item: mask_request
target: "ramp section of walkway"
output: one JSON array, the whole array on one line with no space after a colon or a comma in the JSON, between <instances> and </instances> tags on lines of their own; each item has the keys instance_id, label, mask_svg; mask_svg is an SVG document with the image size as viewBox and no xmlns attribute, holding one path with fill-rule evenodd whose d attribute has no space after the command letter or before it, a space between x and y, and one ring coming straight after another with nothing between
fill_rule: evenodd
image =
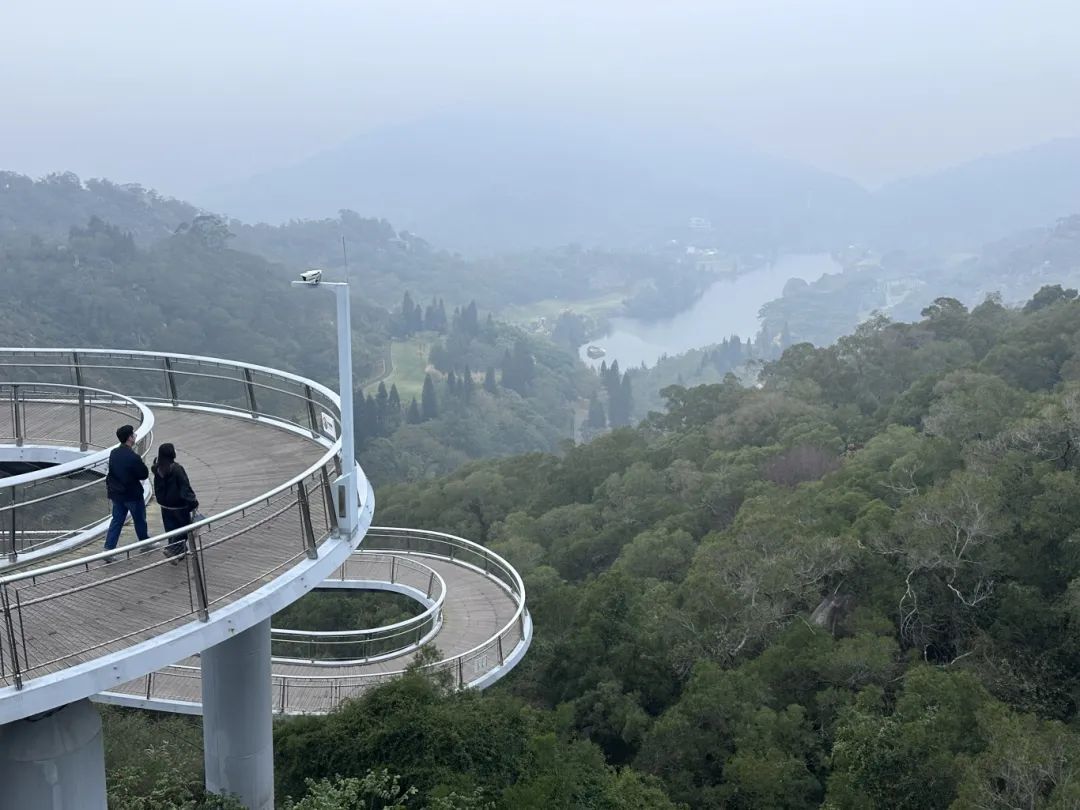
<instances>
[{"instance_id":1,"label":"ramp section of walkway","mask_svg":"<svg viewBox=\"0 0 1080 810\"><path fill-rule=\"evenodd\" d=\"M517 572L496 553L462 538L435 532L372 526L363 547L322 586L399 591L425 603L425 588L436 587L440 578L446 585L438 628L422 637L422 646L434 645L439 653L438 659L423 669L444 674L457 687L484 688L505 675L524 655L532 639L532 622L525 605L524 587ZM381 683L399 677L415 661L421 644L408 644L393 655L375 654L365 659L350 661L299 661L295 657L274 659L272 670L274 711L288 714L323 713ZM95 698L103 702L167 711L198 714L201 710L200 667L196 657L147 675ZM431 573L417 576L420 565Z\"/></svg>"}]
</instances>

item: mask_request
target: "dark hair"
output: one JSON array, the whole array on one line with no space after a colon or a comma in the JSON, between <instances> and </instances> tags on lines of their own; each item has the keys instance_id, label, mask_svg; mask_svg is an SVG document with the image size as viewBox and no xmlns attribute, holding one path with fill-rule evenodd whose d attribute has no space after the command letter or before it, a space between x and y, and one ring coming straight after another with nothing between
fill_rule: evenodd
<instances>
[{"instance_id":1,"label":"dark hair","mask_svg":"<svg viewBox=\"0 0 1080 810\"><path fill-rule=\"evenodd\" d=\"M171 470L176 458L176 452L173 443L164 443L159 446L156 462L154 466L163 476L168 474Z\"/></svg>"},{"instance_id":2,"label":"dark hair","mask_svg":"<svg viewBox=\"0 0 1080 810\"><path fill-rule=\"evenodd\" d=\"M123 425L116 430L116 434L117 438L121 444L126 443L129 438L135 433L135 428L131 425Z\"/></svg>"}]
</instances>

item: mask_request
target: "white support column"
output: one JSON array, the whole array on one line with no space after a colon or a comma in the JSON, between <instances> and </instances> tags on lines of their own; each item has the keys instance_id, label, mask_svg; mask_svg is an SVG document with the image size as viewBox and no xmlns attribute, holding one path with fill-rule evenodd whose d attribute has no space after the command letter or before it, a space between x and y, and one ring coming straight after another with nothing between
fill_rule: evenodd
<instances>
[{"instance_id":1,"label":"white support column","mask_svg":"<svg viewBox=\"0 0 1080 810\"><path fill-rule=\"evenodd\" d=\"M40 810L107 810L102 725L97 711L86 698L37 717L19 720L0 727L0 807Z\"/></svg>"},{"instance_id":2,"label":"white support column","mask_svg":"<svg viewBox=\"0 0 1080 810\"><path fill-rule=\"evenodd\" d=\"M250 810L274 810L274 790L271 684L270 621L268 619L229 639L203 651L201 655L205 776L207 791L222 794L233 794Z\"/></svg>"}]
</instances>

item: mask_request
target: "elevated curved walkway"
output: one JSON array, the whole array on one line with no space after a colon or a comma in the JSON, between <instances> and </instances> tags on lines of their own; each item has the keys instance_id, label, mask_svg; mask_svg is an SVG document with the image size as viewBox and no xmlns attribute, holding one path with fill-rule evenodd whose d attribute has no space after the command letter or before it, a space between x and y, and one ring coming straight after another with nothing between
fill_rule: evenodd
<instances>
[{"instance_id":1,"label":"elevated curved walkway","mask_svg":"<svg viewBox=\"0 0 1080 810\"><path fill-rule=\"evenodd\" d=\"M435 645L439 660L423 665L422 670L444 673L449 682L459 687L485 688L506 674L525 654L532 640L532 624L516 572L497 555L462 538L432 532L372 526L361 549L319 587L393 591L408 595L428 608L417 617L390 628L361 631L375 644L393 636L401 639L389 653L378 649L357 659L354 652L368 644L346 633L318 633L310 636L312 658L304 660L297 655L305 649L289 631L273 630L275 644L291 646L288 656L275 656L272 667L274 712L290 714L327 713L343 701L400 675L415 661L422 647ZM95 697L100 702L179 713L201 714L201 672L196 657L170 666ZM347 648L342 653L332 650L335 642Z\"/></svg>"},{"instance_id":2,"label":"elevated curved walkway","mask_svg":"<svg viewBox=\"0 0 1080 810\"><path fill-rule=\"evenodd\" d=\"M360 515L353 533L339 530L340 495L332 483L341 469L338 400L332 391L292 374L218 359L143 352L0 349L0 377L10 388L10 424L0 421L0 445L11 451L86 455L113 444L107 437L124 413L115 411L120 398L144 415L137 449L149 458L161 441L173 442L198 494L205 519L195 525L183 565L173 565L159 550L174 534L161 532L158 510L150 505L151 540L135 542L128 527L114 556L85 546L99 541L107 522L103 481L94 478L45 497L0 482L0 498L11 492L10 531L0 533L9 564L0 574L0 725L102 692L102 699L174 711L196 711L200 698L198 653L244 633L314 588L329 586L397 590L426 601L435 575L445 584L444 602L417 627L413 642L341 662L304 660L293 654L273 664L274 711L293 713L328 711L342 700L404 671L422 645L436 644L442 656L430 668L445 671L456 685L482 687L502 676L527 651L532 631L519 575L498 556L464 539L413 530L379 529L370 533L364 553L354 554L370 524L374 506L371 488L357 467ZM68 386L69 393L47 402L34 385ZM35 540L32 520L66 527ZM410 582L417 572L429 582Z\"/></svg>"}]
</instances>

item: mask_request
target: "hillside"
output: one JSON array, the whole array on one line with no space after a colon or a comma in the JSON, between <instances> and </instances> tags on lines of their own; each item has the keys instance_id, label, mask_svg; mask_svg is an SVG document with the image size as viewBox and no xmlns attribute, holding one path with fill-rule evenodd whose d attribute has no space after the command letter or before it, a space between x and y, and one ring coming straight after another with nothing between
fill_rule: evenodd
<instances>
[{"instance_id":1,"label":"hillside","mask_svg":"<svg viewBox=\"0 0 1080 810\"><path fill-rule=\"evenodd\" d=\"M875 242L879 247L912 249L931 248L938 250L968 248L1026 228L1033 228L1080 211L1080 138L1056 140L1013 152L983 157L937 173L911 178L885 186L875 194Z\"/></svg>"},{"instance_id":2,"label":"hillside","mask_svg":"<svg viewBox=\"0 0 1080 810\"><path fill-rule=\"evenodd\" d=\"M442 530L476 539L507 557L523 574L536 632L530 653L505 681L482 695L458 693L416 675L374 691L332 715L284 720L274 731L279 796L323 795L305 807L348 808L345 796L372 797L397 774L396 792L415 787L411 806L428 809L658 808L967 810L982 807L1072 808L1080 804L1078 609L1080 502L1080 302L1073 293L1046 288L1019 310L988 301L970 311L953 299L938 299L916 324L872 323L827 349L796 345L763 371L761 388L743 388L731 377L716 385L668 389L666 412L558 455L535 454L470 465L449 477L381 491L380 521ZM162 773L154 725L110 717L108 735L125 734L113 761L127 763L127 786ZM180 795L197 781L201 762L191 757L159 778L160 796Z\"/></svg>"}]
</instances>

